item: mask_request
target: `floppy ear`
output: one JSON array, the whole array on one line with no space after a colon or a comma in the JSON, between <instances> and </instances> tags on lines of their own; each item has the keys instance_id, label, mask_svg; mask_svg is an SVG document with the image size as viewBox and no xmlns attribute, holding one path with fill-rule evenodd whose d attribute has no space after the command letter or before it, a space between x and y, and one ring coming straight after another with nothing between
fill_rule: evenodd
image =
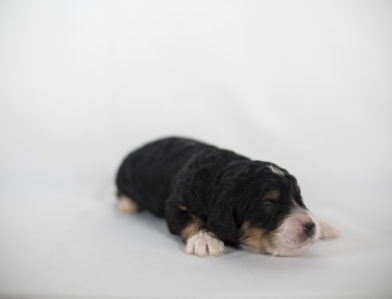
<instances>
[{"instance_id":1,"label":"floppy ear","mask_svg":"<svg viewBox=\"0 0 392 299\"><path fill-rule=\"evenodd\" d=\"M208 216L206 223L206 227L212 232L220 239L234 242L237 240L238 236L237 226L234 218L232 209L228 207L227 203L217 202L213 207L211 211Z\"/></svg>"}]
</instances>

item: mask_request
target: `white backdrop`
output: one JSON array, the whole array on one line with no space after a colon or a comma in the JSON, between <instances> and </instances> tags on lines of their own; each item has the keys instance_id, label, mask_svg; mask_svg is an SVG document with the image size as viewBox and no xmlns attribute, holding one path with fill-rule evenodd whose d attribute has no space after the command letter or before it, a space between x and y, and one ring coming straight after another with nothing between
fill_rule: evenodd
<instances>
[{"instance_id":1,"label":"white backdrop","mask_svg":"<svg viewBox=\"0 0 392 299\"><path fill-rule=\"evenodd\" d=\"M392 250L390 213L392 150L392 4L387 1L84 1L0 1L0 239L0 294L19 296L155 296L229 296L287 296L316 294L333 297L377 294L381 297L392 294L392 289L387 280L392 264L389 254ZM255 255L247 252L235 252L219 260L221 274L244 271L240 285L248 285L246 290L237 287L236 277L229 278L229 286L209 278L219 262L202 262L183 255L181 242L167 233L162 223L144 214L127 219L113 209L113 177L119 162L129 150L152 139L168 135L178 135L197 138L257 159L275 162L296 175L303 190L305 201L311 209L341 226L343 234L338 240L316 245L312 255L290 260ZM122 266L121 261L135 262L126 246L137 246L123 239L134 228L133 240L158 238L159 243L138 245L145 256L137 256L142 263L136 272ZM155 260L149 256L148 246L158 246L153 253L166 254L173 259L161 256L166 279L171 278L184 287L176 288L172 280L159 281L156 291L150 286L161 279L154 270ZM265 292L258 289L252 273L269 278L275 272ZM193 281L205 286L191 292L183 273L191 272L196 267ZM311 277L303 271L304 264L321 266ZM145 284L132 285L134 275L145 276ZM96 244L89 237L94 234L103 251L93 254ZM175 263L178 255L186 266L182 268ZM324 283L314 280L321 275L325 275ZM282 277L289 289L281 290ZM260 264L260 269L251 268L254 263ZM93 227L100 227L105 233L100 233ZM309 291L307 281L314 284ZM156 229L143 231L145 226Z\"/></svg>"}]
</instances>

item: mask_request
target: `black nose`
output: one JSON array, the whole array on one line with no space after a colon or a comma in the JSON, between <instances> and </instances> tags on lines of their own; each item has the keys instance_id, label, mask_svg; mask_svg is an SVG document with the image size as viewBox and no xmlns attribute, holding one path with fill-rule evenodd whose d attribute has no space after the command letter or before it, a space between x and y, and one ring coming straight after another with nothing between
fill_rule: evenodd
<instances>
[{"instance_id":1,"label":"black nose","mask_svg":"<svg viewBox=\"0 0 392 299\"><path fill-rule=\"evenodd\" d=\"M313 222L308 222L303 225L303 227L304 231L306 235L306 236L311 237L314 235L315 231L315 223Z\"/></svg>"}]
</instances>

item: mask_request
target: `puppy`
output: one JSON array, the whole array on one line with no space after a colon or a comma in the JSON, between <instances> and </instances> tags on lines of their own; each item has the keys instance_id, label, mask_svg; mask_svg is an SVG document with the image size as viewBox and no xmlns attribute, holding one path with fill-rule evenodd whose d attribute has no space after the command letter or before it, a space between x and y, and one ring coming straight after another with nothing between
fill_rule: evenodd
<instances>
[{"instance_id":1,"label":"puppy","mask_svg":"<svg viewBox=\"0 0 392 299\"><path fill-rule=\"evenodd\" d=\"M159 217L164 217L171 233L179 235L186 244L186 252L199 256L217 256L224 253L224 244L247 246L257 252L281 256L295 256L307 249L318 239L332 238L338 236L338 231L335 227L317 219L309 211L304 204L296 178L284 169L272 163L253 160L230 151L189 139L172 137L161 139L146 145L130 153L120 165L116 178L120 210L127 212L134 212L145 209Z\"/></svg>"}]
</instances>

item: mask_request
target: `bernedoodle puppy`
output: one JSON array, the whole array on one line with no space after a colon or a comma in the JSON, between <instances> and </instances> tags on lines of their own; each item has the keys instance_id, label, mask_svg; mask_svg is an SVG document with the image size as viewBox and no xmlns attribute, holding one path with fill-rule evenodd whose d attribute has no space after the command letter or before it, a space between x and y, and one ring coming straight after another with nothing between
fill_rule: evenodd
<instances>
[{"instance_id":1,"label":"bernedoodle puppy","mask_svg":"<svg viewBox=\"0 0 392 299\"><path fill-rule=\"evenodd\" d=\"M217 256L224 253L224 244L247 246L257 252L283 256L295 256L307 249L318 239L332 238L338 236L338 230L333 226L323 221L317 220L304 204L296 178L284 169L272 163L253 160L230 151L189 139L172 137L158 140L148 144L130 153L120 165L116 178L120 210L127 212L135 212L145 209L159 217L164 217L171 233L179 235L186 244L186 253L202 256Z\"/></svg>"}]
</instances>

